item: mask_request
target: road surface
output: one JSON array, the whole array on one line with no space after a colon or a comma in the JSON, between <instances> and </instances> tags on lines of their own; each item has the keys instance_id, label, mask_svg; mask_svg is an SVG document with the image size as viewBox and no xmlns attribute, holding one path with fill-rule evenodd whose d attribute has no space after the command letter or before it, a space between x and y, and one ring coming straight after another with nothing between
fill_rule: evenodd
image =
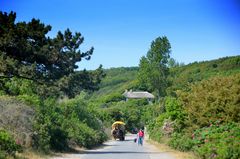
<instances>
[{"instance_id":1,"label":"road surface","mask_svg":"<svg viewBox=\"0 0 240 159\"><path fill-rule=\"evenodd\" d=\"M144 142L143 146L139 146L132 140L134 139L136 135L126 135L125 141L119 141L111 140L107 142L104 143L102 147L96 149L90 150L85 150L80 153L74 154L65 154L62 156L56 157L51 158L53 159L176 159L168 152L162 152L154 146L148 143Z\"/></svg>"}]
</instances>

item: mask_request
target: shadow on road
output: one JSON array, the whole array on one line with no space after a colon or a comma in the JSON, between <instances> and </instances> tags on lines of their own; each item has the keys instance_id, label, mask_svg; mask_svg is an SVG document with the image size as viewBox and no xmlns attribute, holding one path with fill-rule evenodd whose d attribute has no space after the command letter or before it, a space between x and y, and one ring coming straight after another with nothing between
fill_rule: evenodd
<instances>
[{"instance_id":1,"label":"shadow on road","mask_svg":"<svg viewBox=\"0 0 240 159\"><path fill-rule=\"evenodd\" d=\"M97 155L102 154L136 154L134 153L139 154L162 154L171 152L172 151L158 152L148 152L134 151L83 151L85 152L81 152L81 154L99 154Z\"/></svg>"}]
</instances>

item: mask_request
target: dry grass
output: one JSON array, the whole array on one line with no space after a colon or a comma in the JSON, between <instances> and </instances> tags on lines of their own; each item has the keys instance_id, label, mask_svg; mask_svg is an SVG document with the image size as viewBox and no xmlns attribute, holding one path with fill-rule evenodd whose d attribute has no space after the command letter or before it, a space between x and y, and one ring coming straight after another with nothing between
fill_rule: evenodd
<instances>
[{"instance_id":1,"label":"dry grass","mask_svg":"<svg viewBox=\"0 0 240 159\"><path fill-rule=\"evenodd\" d=\"M17 158L24 159L47 159L51 157L49 156L38 152L27 150L29 151L26 151L22 153L18 153L16 154Z\"/></svg>"},{"instance_id":2,"label":"dry grass","mask_svg":"<svg viewBox=\"0 0 240 159\"><path fill-rule=\"evenodd\" d=\"M165 141L164 140L162 144L151 140L148 140L147 142L155 146L162 152L168 152L172 154L176 159L198 159L193 153L189 152L182 152L175 150L171 148L165 144L163 144L167 142Z\"/></svg>"}]
</instances>

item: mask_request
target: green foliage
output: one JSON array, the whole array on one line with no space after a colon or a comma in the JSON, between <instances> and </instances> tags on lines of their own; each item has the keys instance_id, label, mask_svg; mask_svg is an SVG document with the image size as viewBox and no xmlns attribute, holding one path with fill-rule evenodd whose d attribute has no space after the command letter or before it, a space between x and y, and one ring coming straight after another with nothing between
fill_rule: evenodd
<instances>
[{"instance_id":1,"label":"green foliage","mask_svg":"<svg viewBox=\"0 0 240 159\"><path fill-rule=\"evenodd\" d=\"M159 141L161 140L162 136L166 135L163 129L164 124L167 122L170 122L174 125L171 125L171 129L172 129L176 132L180 132L183 127L185 127L184 121L187 119L185 119L186 114L182 106L179 101L175 98L171 97L166 97L160 104L158 110L156 108L158 107L154 106L156 111L157 111L160 113L154 118L153 113L154 112L150 113L150 118L154 119L149 122L148 123L148 129L150 132L150 138ZM150 112L144 112L144 114L148 113ZM167 134L171 133L173 132L169 132Z\"/></svg>"},{"instance_id":2,"label":"green foliage","mask_svg":"<svg viewBox=\"0 0 240 159\"><path fill-rule=\"evenodd\" d=\"M125 98L122 94L118 93L112 93L114 94L107 95L103 101L105 103L113 102L117 102L125 100Z\"/></svg>"},{"instance_id":3,"label":"green foliage","mask_svg":"<svg viewBox=\"0 0 240 159\"><path fill-rule=\"evenodd\" d=\"M137 70L129 70L121 68L116 68L105 71L107 75L102 84L100 90L96 92L96 94L92 96L90 104L93 110L97 112L98 116L110 127L110 124L115 120L119 119L125 121L129 125L128 130L131 131L131 128L140 127L144 124L147 125L150 138L159 141L166 140L164 139L170 137L170 145L175 148L184 151L194 151L198 154L200 154L200 149L196 150L196 141L191 138L191 134L197 129L200 129L209 125L209 122L213 122L220 119L222 123L225 123L233 121L238 122L239 117L238 114L240 114L238 108L239 100L239 80L240 78L238 72L240 71L238 62L239 56L235 56L211 61L197 63L197 62L184 66L176 66L169 69L171 73L168 79L172 81L171 86L167 89L169 96L160 99L160 103L156 103L150 105L132 100L125 102L121 101L121 95L125 89L134 88L147 88L146 82L139 87L137 82L134 80ZM163 131L163 127L166 120L172 121L174 130L172 135L166 137ZM238 154L237 149L232 149L232 147L228 145L229 154ZM200 108L191 111L188 109L188 105L191 109L195 107ZM204 112L212 112L212 115L205 115ZM195 116L195 120L189 120L191 116ZM202 153L203 155L205 150L203 147ZM179 97L173 90L178 92ZM212 146L216 145L212 142ZM202 105L198 107L199 103Z\"/></svg>"},{"instance_id":4,"label":"green foliage","mask_svg":"<svg viewBox=\"0 0 240 159\"><path fill-rule=\"evenodd\" d=\"M98 69L95 70L90 72L85 70L81 71L76 71L75 73L60 79L60 81L58 82L60 86L60 91L64 92L64 94L71 98L75 97L76 95L80 94L81 91L85 90L90 91L94 91L99 89L102 78L105 77L105 73L103 72L102 65L100 65Z\"/></svg>"},{"instance_id":5,"label":"green foliage","mask_svg":"<svg viewBox=\"0 0 240 159\"><path fill-rule=\"evenodd\" d=\"M83 146L89 148L96 145L101 143L106 140L106 136L103 131L102 123L92 114L88 113L88 111L86 108L86 104L80 100L78 99L74 99L76 100L71 100L65 103L62 103L62 108L64 116L64 119L68 119L63 121L63 129L66 130L69 135L70 140L73 141L80 146Z\"/></svg>"},{"instance_id":6,"label":"green foliage","mask_svg":"<svg viewBox=\"0 0 240 159\"><path fill-rule=\"evenodd\" d=\"M180 63L175 60L176 59L171 58L168 60L168 64L169 68L177 67L184 66L184 63Z\"/></svg>"},{"instance_id":7,"label":"green foliage","mask_svg":"<svg viewBox=\"0 0 240 159\"><path fill-rule=\"evenodd\" d=\"M19 100L24 102L29 105L34 106L39 106L41 104L41 100L39 96L32 94L34 95L21 95L17 96L17 100L18 98Z\"/></svg>"},{"instance_id":8,"label":"green foliage","mask_svg":"<svg viewBox=\"0 0 240 159\"><path fill-rule=\"evenodd\" d=\"M163 36L165 37L159 37L154 40L151 44L151 47L147 53L146 57L142 57L140 61L138 78L141 84L149 90L153 90L156 91L158 99L161 95L161 97L165 95L165 91L167 87L168 83L167 80L167 76L169 72L168 66L167 66L170 56L170 51L171 47L167 37Z\"/></svg>"},{"instance_id":9,"label":"green foliage","mask_svg":"<svg viewBox=\"0 0 240 159\"><path fill-rule=\"evenodd\" d=\"M149 135L150 138L156 141L160 142L163 135L162 128L164 121L164 120L169 118L168 114L166 113L161 113L160 115L148 124L148 129L150 134Z\"/></svg>"},{"instance_id":10,"label":"green foliage","mask_svg":"<svg viewBox=\"0 0 240 159\"><path fill-rule=\"evenodd\" d=\"M170 119L170 120L175 122L174 128L175 130L173 131L177 132L176 131L180 132L186 125L185 124L187 114L184 108L183 107L183 106L177 98L170 97L166 97L165 103L165 107L167 115Z\"/></svg>"},{"instance_id":11,"label":"green foliage","mask_svg":"<svg viewBox=\"0 0 240 159\"><path fill-rule=\"evenodd\" d=\"M0 158L4 158L8 155L14 156L16 152L17 151L21 151L21 145L20 145L16 143L11 135L9 135L9 133L4 130L0 130Z\"/></svg>"},{"instance_id":12,"label":"green foliage","mask_svg":"<svg viewBox=\"0 0 240 159\"><path fill-rule=\"evenodd\" d=\"M60 140L64 143L66 143L66 139L67 139L66 136L61 139L61 138L62 136L55 135L57 130L58 132L59 130L59 134L64 134L66 130L61 129L61 125L63 118L60 113L60 109L55 106L55 102L53 100L49 100L44 103L41 103L37 109L36 114L34 126L35 133L33 137L34 143L34 148L45 152L49 152L51 148L52 149L56 149L60 147L54 147L60 145L53 145L55 142L56 144L60 137ZM66 144L63 146L67 147L67 145Z\"/></svg>"},{"instance_id":13,"label":"green foliage","mask_svg":"<svg viewBox=\"0 0 240 159\"><path fill-rule=\"evenodd\" d=\"M169 143L170 146L176 149L183 151L187 151L191 150L195 152L196 154L202 158L216 158L220 159L225 158L231 158L236 159L240 157L239 141L240 139L240 127L239 123L230 123L222 124L218 122L214 122L216 123L212 123L207 127L201 128L194 131L194 132L191 136L186 134L174 133Z\"/></svg>"},{"instance_id":14,"label":"green foliage","mask_svg":"<svg viewBox=\"0 0 240 159\"><path fill-rule=\"evenodd\" d=\"M38 133L34 135L34 144L35 148L43 151L47 152L51 149L58 150L65 150L69 148L69 143L89 148L96 145L101 143L106 140L106 136L103 131L102 123L92 114L88 112L86 108L86 104L83 102L81 97L60 103L56 103L56 101L52 99L47 100L38 107L37 111L36 120L34 129Z\"/></svg>"},{"instance_id":15,"label":"green foliage","mask_svg":"<svg viewBox=\"0 0 240 159\"><path fill-rule=\"evenodd\" d=\"M58 97L62 95L66 95L71 98L79 94L81 91L86 90L92 91L97 90L104 75L101 64L97 70L89 72L90 71L75 71L78 67L77 63L84 59L89 60L93 52L93 47L89 50L85 52L80 51L79 47L83 43L84 39L81 34L82 33L77 32L74 34L68 29L63 33L59 31L56 37L51 38L47 35L52 26L41 23L40 20L33 19L29 22L15 22L16 18L16 13L13 12L7 13L0 12L0 31L1 35L0 40L0 66L1 64L0 73L0 81L2 82L0 85L0 90L9 95L30 94L28 95L36 94L46 98L50 96L53 97Z\"/></svg>"},{"instance_id":16,"label":"green foliage","mask_svg":"<svg viewBox=\"0 0 240 159\"><path fill-rule=\"evenodd\" d=\"M240 137L240 127L239 123L233 123L221 124L218 122L214 123L213 123L208 127L206 127L196 130L192 136L193 136L193 140L195 144L194 150L197 154L203 158L219 158L217 159L225 158L229 158L236 159L240 157L240 143L239 145Z\"/></svg>"},{"instance_id":17,"label":"green foliage","mask_svg":"<svg viewBox=\"0 0 240 159\"><path fill-rule=\"evenodd\" d=\"M171 137L171 139L168 144L170 145L168 146L170 146L181 151L187 151L191 150L194 145L194 141L188 136L185 134L178 133L174 133Z\"/></svg>"},{"instance_id":18,"label":"green foliage","mask_svg":"<svg viewBox=\"0 0 240 159\"><path fill-rule=\"evenodd\" d=\"M199 83L190 87L190 91L182 91L178 93L184 107L188 115L188 119L187 124L194 129L201 127L207 126L209 122L213 122L219 120L225 122L229 122L233 121L235 122L239 122L240 116L240 102L239 98L240 84L240 74L236 74L228 77L216 77L209 80L206 80Z\"/></svg>"},{"instance_id":19,"label":"green foliage","mask_svg":"<svg viewBox=\"0 0 240 159\"><path fill-rule=\"evenodd\" d=\"M78 145L81 146L88 148L90 148L99 144L106 140L106 136L102 130L96 129L90 127L85 123L80 122L77 118L72 117L67 121L64 122L63 126L66 130L68 133L70 140L70 142L73 142Z\"/></svg>"},{"instance_id":20,"label":"green foliage","mask_svg":"<svg viewBox=\"0 0 240 159\"><path fill-rule=\"evenodd\" d=\"M100 98L103 96L114 94L122 94L126 89L130 89L136 87L137 83L133 80L135 80L137 76L137 72L138 68L136 67L121 67L119 68L113 68L104 70L104 71L106 75L103 79L100 85L100 89L98 91L94 92L92 97L95 101L96 98Z\"/></svg>"},{"instance_id":21,"label":"green foliage","mask_svg":"<svg viewBox=\"0 0 240 159\"><path fill-rule=\"evenodd\" d=\"M192 85L188 91L179 91L178 94L181 100L181 103L187 116L183 122L185 125L180 133L175 133L172 137L169 144L173 147L180 150L184 151L191 150L193 151L202 158L239 158L240 154L239 147L240 133L239 135L240 130L239 119L240 110L239 108L240 74L236 74L228 77L215 77Z\"/></svg>"},{"instance_id":22,"label":"green foliage","mask_svg":"<svg viewBox=\"0 0 240 159\"><path fill-rule=\"evenodd\" d=\"M1 58L1 73L8 77L13 77L13 76L26 78L29 79L33 79L38 81L51 80L55 80L60 78L73 72L77 67L76 62L80 62L82 58L90 59L93 51L93 47L88 52L83 53L79 50L79 46L83 43L83 38L80 33L75 33L75 35L68 29L63 33L59 31L56 37L52 39L45 35L52 29L50 25L45 26L40 20L32 19L30 23L22 22L15 23L16 13L11 12L10 14L0 12L0 20L1 26L0 30L1 34L0 43Z\"/></svg>"},{"instance_id":23,"label":"green foliage","mask_svg":"<svg viewBox=\"0 0 240 159\"><path fill-rule=\"evenodd\" d=\"M227 76L235 74L240 73L240 66L239 62L240 60L240 56L235 56L231 57L226 57L210 61L196 62L184 66L178 67L173 67L170 69L170 73L167 80L171 81L171 86L167 88L167 93L170 95L175 95L175 91L180 90L188 90L189 84L194 83L201 81L205 79L208 79L215 76Z\"/></svg>"}]
</instances>

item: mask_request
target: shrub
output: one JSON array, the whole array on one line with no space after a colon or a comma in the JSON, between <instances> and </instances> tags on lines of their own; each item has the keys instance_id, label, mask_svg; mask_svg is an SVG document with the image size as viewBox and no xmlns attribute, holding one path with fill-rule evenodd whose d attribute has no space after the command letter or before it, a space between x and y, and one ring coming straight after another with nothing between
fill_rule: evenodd
<instances>
[{"instance_id":1,"label":"shrub","mask_svg":"<svg viewBox=\"0 0 240 159\"><path fill-rule=\"evenodd\" d=\"M194 143L192 139L188 136L185 134L178 133L174 133L172 136L172 137L168 144L170 144L168 145L174 148L182 151L187 151L191 150L194 145Z\"/></svg>"},{"instance_id":2,"label":"shrub","mask_svg":"<svg viewBox=\"0 0 240 159\"><path fill-rule=\"evenodd\" d=\"M89 148L101 143L106 140L106 136L103 131L102 124L93 114L89 113L87 109L86 108L86 104L80 100L76 99L60 104L64 115L64 120L62 125L63 129L67 131L69 140L70 140L77 144L77 145Z\"/></svg>"},{"instance_id":3,"label":"shrub","mask_svg":"<svg viewBox=\"0 0 240 159\"><path fill-rule=\"evenodd\" d=\"M8 133L4 130L0 130L0 158L3 158L7 156L5 155L10 155L14 156L16 151L20 151L21 150L21 146L17 144L16 143L10 134Z\"/></svg>"},{"instance_id":4,"label":"shrub","mask_svg":"<svg viewBox=\"0 0 240 159\"><path fill-rule=\"evenodd\" d=\"M240 158L240 124L238 123L232 123L220 124L219 122L216 122L209 125L211 126L198 129L193 133L191 137L190 136L186 134L174 133L169 143L170 146L176 149L183 151L187 151L191 150L195 152L199 157L204 158L215 158L219 159L226 158L236 159Z\"/></svg>"},{"instance_id":5,"label":"shrub","mask_svg":"<svg viewBox=\"0 0 240 159\"><path fill-rule=\"evenodd\" d=\"M240 142L239 144L240 138L240 124L238 123L229 123L220 125L220 123L219 122L215 122L208 127L202 128L195 131L193 135L193 141L195 144L194 150L200 157L205 158L217 158L221 159L224 158L228 158L235 159L240 158Z\"/></svg>"},{"instance_id":6,"label":"shrub","mask_svg":"<svg viewBox=\"0 0 240 159\"><path fill-rule=\"evenodd\" d=\"M200 128L207 126L210 121L216 121L220 119L224 122L232 122L230 121L239 122L240 120L240 109L239 105L240 101L239 95L240 87L240 74L227 77L216 77L209 80L206 80L194 85L192 85L190 91L179 91L178 94L187 113L188 117L187 124L192 127L191 131Z\"/></svg>"},{"instance_id":7,"label":"shrub","mask_svg":"<svg viewBox=\"0 0 240 159\"><path fill-rule=\"evenodd\" d=\"M68 148L67 141L67 135L66 131L62 128L62 125L64 118L63 114L61 110L58 106L54 99L48 99L41 103L41 104L36 110L36 114L35 118L34 127L35 132L33 136L34 145L33 145L35 149L46 152L50 152L50 149L57 150L63 150L67 148Z\"/></svg>"},{"instance_id":8,"label":"shrub","mask_svg":"<svg viewBox=\"0 0 240 159\"><path fill-rule=\"evenodd\" d=\"M163 135L162 128L163 124L165 119L169 118L169 117L167 113L163 113L156 118L156 119L149 123L148 128L148 129L150 133L150 138L156 141L160 142L161 139Z\"/></svg>"},{"instance_id":9,"label":"shrub","mask_svg":"<svg viewBox=\"0 0 240 159\"><path fill-rule=\"evenodd\" d=\"M179 100L176 98L171 97L167 97L165 101L166 112L171 120L174 121L175 125L174 123L174 128L175 130L173 131L177 131L179 132L186 126L185 123L187 114Z\"/></svg>"},{"instance_id":10,"label":"shrub","mask_svg":"<svg viewBox=\"0 0 240 159\"><path fill-rule=\"evenodd\" d=\"M89 113L84 102L83 103L81 98L77 98L60 103L62 104L57 103L54 99L45 100L45 101L37 110L36 121L34 126L36 133L34 136L34 145L36 149L41 150L47 152L51 149L56 150L65 150L69 147L68 143L72 143L84 147L89 148L101 143L106 140L106 136L103 131L102 124L93 114Z\"/></svg>"},{"instance_id":11,"label":"shrub","mask_svg":"<svg viewBox=\"0 0 240 159\"><path fill-rule=\"evenodd\" d=\"M125 99L123 95L119 93L112 93L114 94L107 95L103 100L104 103L115 102L117 102L121 101Z\"/></svg>"}]
</instances>

